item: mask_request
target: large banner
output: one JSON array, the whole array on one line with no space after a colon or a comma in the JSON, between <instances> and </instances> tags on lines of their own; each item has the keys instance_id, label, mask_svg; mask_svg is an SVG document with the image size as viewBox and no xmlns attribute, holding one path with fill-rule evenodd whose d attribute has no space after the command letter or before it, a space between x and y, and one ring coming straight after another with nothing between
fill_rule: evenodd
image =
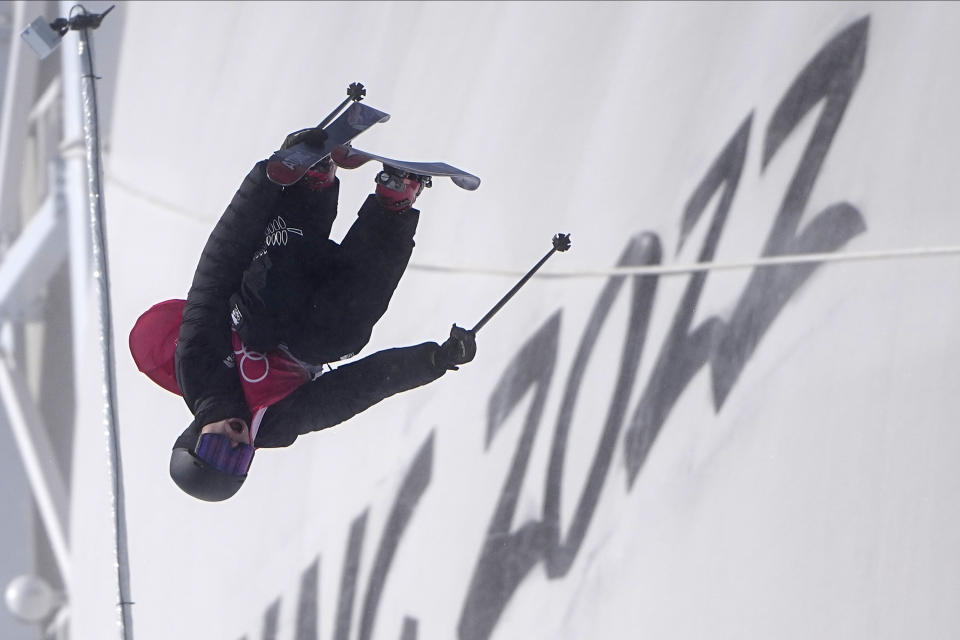
<instances>
[{"instance_id":1,"label":"large banner","mask_svg":"<svg viewBox=\"0 0 960 640\"><path fill-rule=\"evenodd\" d=\"M956 516L960 344L953 333L960 317L960 184L957 180L959 8L950 4L332 3L129 3L126 12L107 174L116 325L125 328L156 301L185 296L204 240L250 166L276 148L288 132L319 122L353 80L368 85L368 103L393 117L355 140L357 147L387 156L452 162L484 179L475 193L438 179L417 203L423 211L412 263L365 352L444 338L453 322L470 327L546 249L554 232L571 232L573 248L553 261L479 333L477 359L423 388L394 396L339 427L302 437L289 449L260 450L242 492L223 504L198 503L179 492L166 474L170 446L191 417L180 399L155 387L127 361L118 363L136 637L301 640L583 638L810 638L949 637L960 634L960 520ZM345 232L379 168L341 170L340 210L334 234ZM757 265L762 259L815 254L815 261ZM739 268L639 270L699 263Z\"/></svg>"}]
</instances>

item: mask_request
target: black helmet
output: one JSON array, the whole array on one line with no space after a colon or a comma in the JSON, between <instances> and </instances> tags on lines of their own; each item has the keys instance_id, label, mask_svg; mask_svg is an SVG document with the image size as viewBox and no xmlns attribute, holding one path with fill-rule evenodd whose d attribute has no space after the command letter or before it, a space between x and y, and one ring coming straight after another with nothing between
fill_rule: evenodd
<instances>
[{"instance_id":1,"label":"black helmet","mask_svg":"<svg viewBox=\"0 0 960 640\"><path fill-rule=\"evenodd\" d=\"M199 438L201 425L195 420L176 440L170 457L170 475L179 488L188 494L198 499L212 502L225 500L233 496L244 483L248 474L236 475L221 471L195 454L196 445Z\"/></svg>"}]
</instances>

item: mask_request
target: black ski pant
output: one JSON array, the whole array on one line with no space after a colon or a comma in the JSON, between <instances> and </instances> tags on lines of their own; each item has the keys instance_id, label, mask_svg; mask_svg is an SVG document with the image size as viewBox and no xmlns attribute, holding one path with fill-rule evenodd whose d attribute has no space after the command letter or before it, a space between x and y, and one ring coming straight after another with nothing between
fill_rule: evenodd
<instances>
[{"instance_id":1,"label":"black ski pant","mask_svg":"<svg viewBox=\"0 0 960 640\"><path fill-rule=\"evenodd\" d=\"M243 275L241 290L231 298L233 326L246 346L265 353L283 344L295 357L312 364L333 362L357 353L368 342L374 325L385 312L412 253L419 212L412 209L399 213L384 210L372 194L367 198L347 234L339 244L329 239L330 228L336 213L336 189L331 189L332 206L308 211L292 209L274 219L267 228L265 245L256 255Z\"/></svg>"}]
</instances>

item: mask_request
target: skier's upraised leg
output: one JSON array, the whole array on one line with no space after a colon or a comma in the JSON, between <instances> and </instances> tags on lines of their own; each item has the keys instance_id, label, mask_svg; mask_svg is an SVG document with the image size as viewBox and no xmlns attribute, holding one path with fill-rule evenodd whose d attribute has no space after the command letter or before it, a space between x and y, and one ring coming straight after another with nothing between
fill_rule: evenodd
<instances>
[{"instance_id":1,"label":"skier's upraised leg","mask_svg":"<svg viewBox=\"0 0 960 640\"><path fill-rule=\"evenodd\" d=\"M327 362L357 353L368 341L373 327L385 312L412 254L419 213L412 205L424 187L424 179L407 174L383 176L386 171L378 176L376 193L369 196L361 208L355 221L341 243L330 254L326 272L317 279L309 311L302 319L304 324L295 343L288 345L296 356L311 362Z\"/></svg>"},{"instance_id":2,"label":"skier's upraised leg","mask_svg":"<svg viewBox=\"0 0 960 640\"><path fill-rule=\"evenodd\" d=\"M247 346L255 351L266 352L274 349L287 338L292 325L305 311L305 291L309 291L324 254L330 251L329 235L337 213L339 182L335 177L335 165L328 162L312 169L296 184L285 188L263 232L263 243L244 272L239 291L230 298L232 326Z\"/></svg>"}]
</instances>

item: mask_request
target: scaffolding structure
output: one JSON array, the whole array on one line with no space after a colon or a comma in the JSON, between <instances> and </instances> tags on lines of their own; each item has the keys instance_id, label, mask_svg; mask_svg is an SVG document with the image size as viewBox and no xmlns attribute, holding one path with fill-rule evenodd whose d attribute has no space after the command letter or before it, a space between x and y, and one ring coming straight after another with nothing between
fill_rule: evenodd
<instances>
[{"instance_id":1,"label":"scaffolding structure","mask_svg":"<svg viewBox=\"0 0 960 640\"><path fill-rule=\"evenodd\" d=\"M91 417L79 414L77 401L90 387L91 377L97 378L104 395L101 419L107 431L108 468L118 494L114 503L118 536L118 629L122 638L130 637L129 606L122 502L116 430L108 286L102 216L101 173L92 48L85 28L75 41L73 37L54 55L41 62L19 37L10 37L0 116L0 419L9 425L29 485L40 525L34 536L34 572L63 594L62 604L43 621L43 638L63 640L69 636L71 597L75 583L74 550L70 547L72 443L80 421ZM87 15L86 9L69 2L39 3L11 2L10 26L15 30L27 24L38 12Z\"/></svg>"}]
</instances>

